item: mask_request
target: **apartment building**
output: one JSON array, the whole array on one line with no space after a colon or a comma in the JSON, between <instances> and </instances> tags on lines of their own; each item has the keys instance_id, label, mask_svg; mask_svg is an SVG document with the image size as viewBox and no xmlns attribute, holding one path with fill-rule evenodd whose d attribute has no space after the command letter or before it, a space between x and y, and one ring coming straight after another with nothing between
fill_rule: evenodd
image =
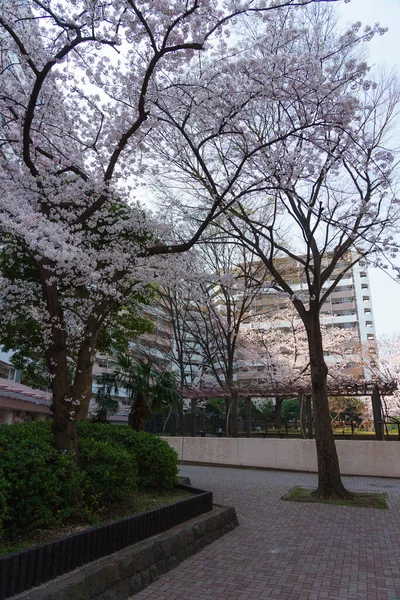
<instances>
[{"instance_id":1,"label":"apartment building","mask_svg":"<svg viewBox=\"0 0 400 600\"><path fill-rule=\"evenodd\" d=\"M336 326L351 329L355 329L362 344L376 345L376 338L368 270L365 261L360 261L349 270L324 303L321 312L326 322ZM249 316L250 320L257 315L270 314L288 307L290 301L286 294L280 293L270 289L265 290L258 295L254 302ZM297 276L292 286L293 290L300 296L307 288L304 277L293 273L293 277ZM333 274L346 266L346 261L341 261ZM325 284L325 290L332 284L333 278Z\"/></svg>"},{"instance_id":2,"label":"apartment building","mask_svg":"<svg viewBox=\"0 0 400 600\"><path fill-rule=\"evenodd\" d=\"M345 275L340 281L325 302L321 310L322 321L327 325L354 331L355 341L351 345L354 349L354 354L348 356L349 366L346 372L353 377L371 378L372 374L370 366L374 366L377 355L377 346L368 269L364 259L349 268ZM249 312L246 326L253 327L257 321L257 327L262 327L262 320L274 317L287 309L292 305L289 297L285 294L266 287L264 291L260 292L255 299ZM293 265L286 259L281 259L287 263L287 270L293 291L300 297L304 294L305 300L308 289L304 273L300 271L300 265ZM324 289L328 289L333 282L336 275L352 263L354 259L354 254L350 253L338 263L329 281L325 284ZM263 371L262 366L255 367L246 372L238 372L237 377L241 384L250 383L254 377L253 371ZM360 347L364 357L364 366L360 365ZM285 323L278 318L278 327L285 328ZM329 355L326 359L329 368Z\"/></svg>"}]
</instances>

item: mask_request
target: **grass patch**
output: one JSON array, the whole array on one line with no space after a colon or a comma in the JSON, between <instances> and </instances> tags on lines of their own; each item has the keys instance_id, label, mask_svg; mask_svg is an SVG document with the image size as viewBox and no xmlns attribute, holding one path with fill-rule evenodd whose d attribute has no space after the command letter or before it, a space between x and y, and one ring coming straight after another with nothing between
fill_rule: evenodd
<instances>
[{"instance_id":1,"label":"grass patch","mask_svg":"<svg viewBox=\"0 0 400 600\"><path fill-rule=\"evenodd\" d=\"M82 519L72 519L62 526L33 530L26 534L21 534L12 540L8 541L0 542L0 557L10 553L20 551L38 545L50 542L66 536L81 532L91 527L105 524L112 521L116 521L123 518L151 510L183 500L194 496L192 493L178 488L161 492L155 491L136 491L123 502L117 503L106 510L99 511L90 518Z\"/></svg>"},{"instance_id":2,"label":"grass patch","mask_svg":"<svg viewBox=\"0 0 400 600\"><path fill-rule=\"evenodd\" d=\"M354 492L354 497L350 499L320 499L312 496L313 489L300 487L295 487L282 497L283 500L295 502L302 502L318 504L338 505L362 508L388 509L387 496L385 493L370 493Z\"/></svg>"}]
</instances>

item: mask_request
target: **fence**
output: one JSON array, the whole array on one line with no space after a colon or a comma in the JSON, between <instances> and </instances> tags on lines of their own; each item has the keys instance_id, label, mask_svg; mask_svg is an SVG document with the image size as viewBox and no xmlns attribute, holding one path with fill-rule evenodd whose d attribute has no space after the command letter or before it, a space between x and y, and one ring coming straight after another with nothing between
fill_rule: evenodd
<instances>
[{"instance_id":1,"label":"fence","mask_svg":"<svg viewBox=\"0 0 400 600\"><path fill-rule=\"evenodd\" d=\"M173 504L78 533L58 540L0 558L0 600L32 588L71 571L76 568L160 533L200 515L212 510L212 493L181 485L180 487L194 493L193 497Z\"/></svg>"}]
</instances>

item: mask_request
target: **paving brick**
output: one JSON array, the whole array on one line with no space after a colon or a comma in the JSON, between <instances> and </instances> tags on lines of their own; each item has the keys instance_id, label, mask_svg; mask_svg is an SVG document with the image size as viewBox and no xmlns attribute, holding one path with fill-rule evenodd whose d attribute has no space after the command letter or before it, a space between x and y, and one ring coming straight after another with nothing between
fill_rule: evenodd
<instances>
[{"instance_id":1,"label":"paving brick","mask_svg":"<svg viewBox=\"0 0 400 600\"><path fill-rule=\"evenodd\" d=\"M131 598L131 600L182 600L186 599L247 600L400 600L400 480L359 477L343 478L345 485L355 491L387 492L391 510L359 509L350 507L289 503L281 500L282 495L296 485L308 487L316 486L317 480L315 474L189 466L181 467L181 475L190 477L193 486L214 492L214 503L235 507L241 526L191 557Z\"/></svg>"}]
</instances>

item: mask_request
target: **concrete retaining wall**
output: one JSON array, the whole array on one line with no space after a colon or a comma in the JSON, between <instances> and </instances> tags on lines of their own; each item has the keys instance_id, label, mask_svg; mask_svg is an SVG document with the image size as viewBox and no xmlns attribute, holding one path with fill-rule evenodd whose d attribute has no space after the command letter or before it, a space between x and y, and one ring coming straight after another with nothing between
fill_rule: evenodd
<instances>
[{"instance_id":1,"label":"concrete retaining wall","mask_svg":"<svg viewBox=\"0 0 400 600\"><path fill-rule=\"evenodd\" d=\"M237 466L258 467L275 469L317 472L317 467L315 441L311 440L291 439L270 439L194 437L172 438L166 437L167 442L177 451L181 461ZM359 475L389 477L400 477L400 442L339 440L336 443L342 475Z\"/></svg>"},{"instance_id":2,"label":"concrete retaining wall","mask_svg":"<svg viewBox=\"0 0 400 600\"><path fill-rule=\"evenodd\" d=\"M72 572L31 590L12 597L8 600L126 600L153 582L162 574L172 569L185 559L199 551L207 545L236 527L238 523L234 508L214 507L212 512L197 517L164 533L129 547L116 553L79 568Z\"/></svg>"}]
</instances>

